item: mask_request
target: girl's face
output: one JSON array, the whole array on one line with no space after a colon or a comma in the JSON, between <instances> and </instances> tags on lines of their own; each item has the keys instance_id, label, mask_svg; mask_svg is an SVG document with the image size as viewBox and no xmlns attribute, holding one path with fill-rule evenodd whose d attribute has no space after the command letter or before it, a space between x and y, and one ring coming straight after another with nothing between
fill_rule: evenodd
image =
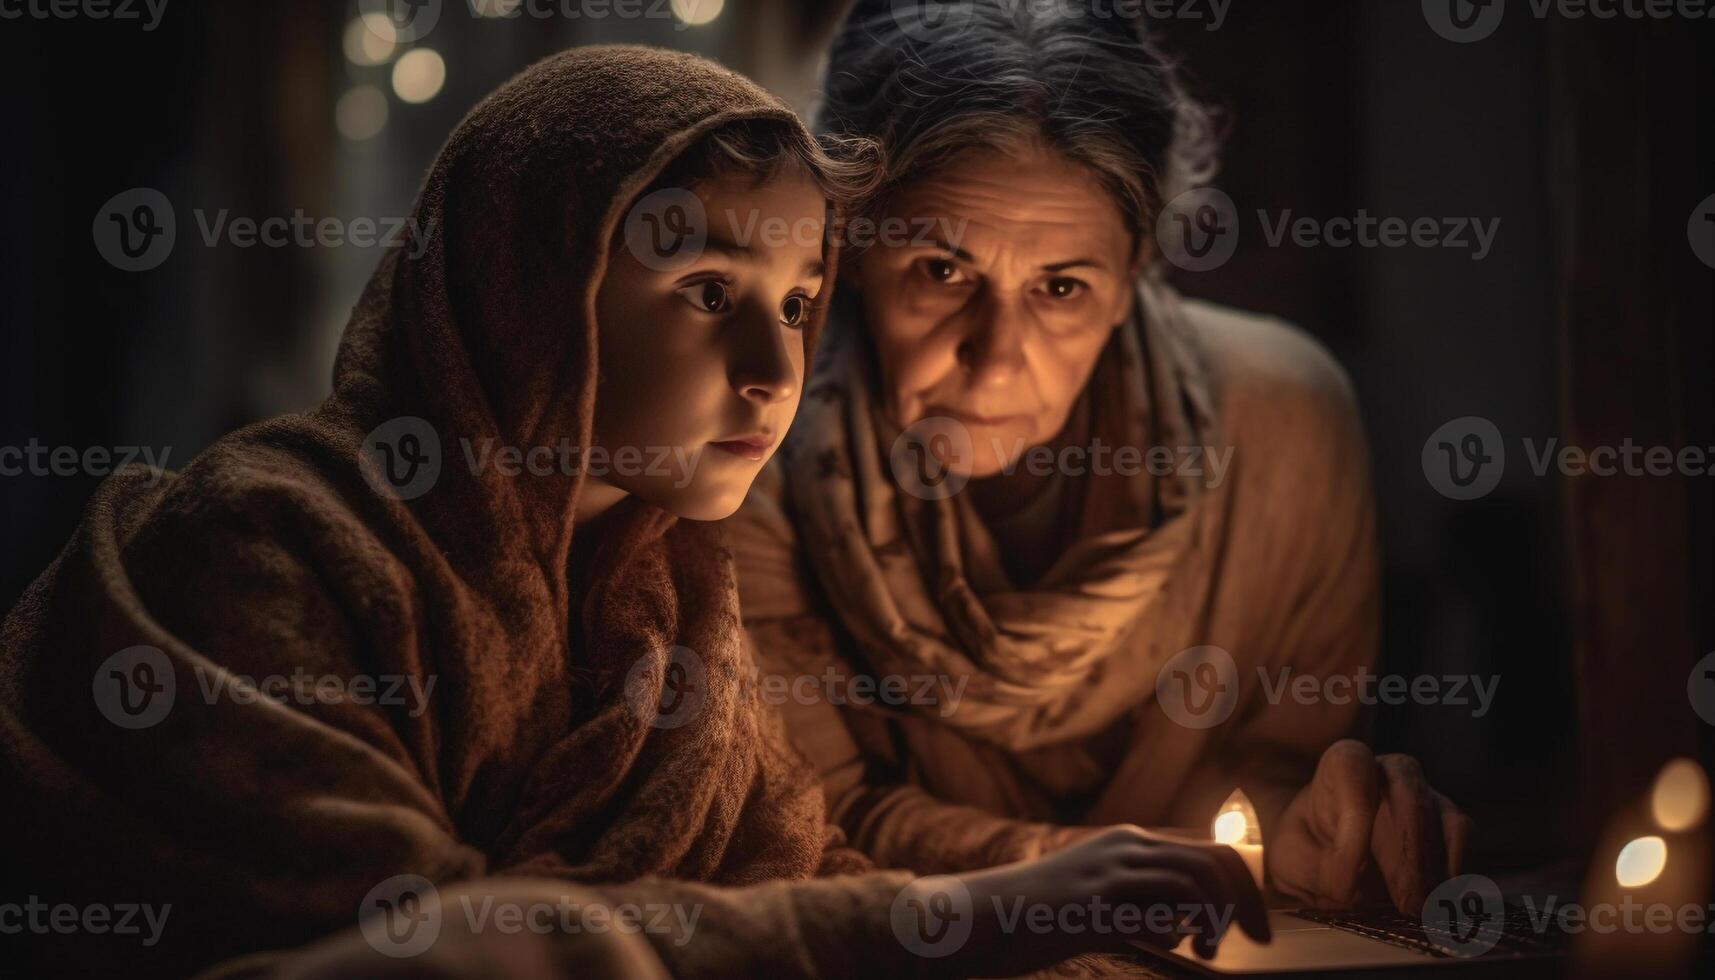
<instances>
[{"instance_id":1,"label":"girl's face","mask_svg":"<svg viewBox=\"0 0 1715 980\"><path fill-rule=\"evenodd\" d=\"M706 179L690 189L707 220L670 201L660 213L636 214L652 208L651 195L636 205L630 226L656 245L664 235L685 246L666 263L630 235L611 251L608 269L598 292L599 366L594 445L587 461L589 482L635 495L681 517L711 521L733 514L786 432L799 404L805 358L805 330L813 303L826 285L823 260L825 197L815 183L797 167L789 167L759 186L751 174Z\"/></svg>"}]
</instances>

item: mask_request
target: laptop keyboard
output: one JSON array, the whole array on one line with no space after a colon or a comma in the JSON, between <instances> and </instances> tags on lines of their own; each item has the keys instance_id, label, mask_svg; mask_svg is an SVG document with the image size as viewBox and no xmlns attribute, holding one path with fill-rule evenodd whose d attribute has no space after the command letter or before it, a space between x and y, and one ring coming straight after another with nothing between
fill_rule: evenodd
<instances>
[{"instance_id":1,"label":"laptop keyboard","mask_svg":"<svg viewBox=\"0 0 1715 980\"><path fill-rule=\"evenodd\" d=\"M1400 913L1391 907L1378 907L1358 910L1324 911L1309 909L1292 910L1291 914L1297 917L1438 957L1471 958L1475 938L1469 928L1459 935L1443 926ZM1479 941L1494 939L1493 948L1480 954L1481 958L1522 958L1555 955L1567 952L1571 938L1549 917L1538 924L1524 906L1508 902L1500 929L1488 928Z\"/></svg>"}]
</instances>

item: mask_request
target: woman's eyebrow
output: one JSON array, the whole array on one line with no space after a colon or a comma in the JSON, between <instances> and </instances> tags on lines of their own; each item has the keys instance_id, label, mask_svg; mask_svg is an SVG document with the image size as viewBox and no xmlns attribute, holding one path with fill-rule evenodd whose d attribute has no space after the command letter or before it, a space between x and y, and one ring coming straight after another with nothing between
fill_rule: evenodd
<instances>
[{"instance_id":1,"label":"woman's eyebrow","mask_svg":"<svg viewBox=\"0 0 1715 980\"><path fill-rule=\"evenodd\" d=\"M971 254L964 249L950 244L937 234L925 244L944 252L960 260L968 263L973 261ZM922 243L912 242L913 246Z\"/></svg>"},{"instance_id":2,"label":"woman's eyebrow","mask_svg":"<svg viewBox=\"0 0 1715 980\"><path fill-rule=\"evenodd\" d=\"M1056 273L1078 268L1092 268L1102 271L1108 271L1108 264L1096 258L1081 258L1045 265L1041 267L1045 272Z\"/></svg>"}]
</instances>

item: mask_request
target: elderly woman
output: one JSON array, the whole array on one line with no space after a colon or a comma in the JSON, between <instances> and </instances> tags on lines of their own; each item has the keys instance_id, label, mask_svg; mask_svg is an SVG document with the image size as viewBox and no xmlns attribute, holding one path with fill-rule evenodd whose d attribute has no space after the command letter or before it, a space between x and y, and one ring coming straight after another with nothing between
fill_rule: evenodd
<instances>
[{"instance_id":1,"label":"elderly woman","mask_svg":"<svg viewBox=\"0 0 1715 980\"><path fill-rule=\"evenodd\" d=\"M820 770L831 813L856 845L882 864L939 873L1048 853L1107 824L1206 826L1225 798L1242 787L1260 818L1269 884L1297 901L1332 906L1382 894L1412 913L1460 861L1467 821L1407 756L1378 756L1348 736L1359 722L1354 698L1322 696L1375 662L1379 628L1375 520L1363 433L1347 378L1323 349L1290 324L1179 297L1163 281L1152 233L1167 200L1213 169L1207 122L1142 27L1110 6L977 3L949 11L865 1L851 13L831 49L821 129L880 142L887 157L879 196L847 235L854 246L818 370L786 447L755 486L733 529L744 621L769 670L832 681L817 697L800 683L783 702L794 741Z\"/></svg>"}]
</instances>

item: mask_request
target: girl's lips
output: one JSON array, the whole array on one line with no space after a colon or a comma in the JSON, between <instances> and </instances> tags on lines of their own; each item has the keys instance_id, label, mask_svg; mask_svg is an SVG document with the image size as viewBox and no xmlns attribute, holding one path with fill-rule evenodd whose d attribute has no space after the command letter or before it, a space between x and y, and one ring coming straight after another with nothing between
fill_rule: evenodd
<instances>
[{"instance_id":1,"label":"girl's lips","mask_svg":"<svg viewBox=\"0 0 1715 980\"><path fill-rule=\"evenodd\" d=\"M748 460L757 461L763 460L772 444L770 440L759 438L744 438L738 439L710 442L711 446Z\"/></svg>"}]
</instances>

